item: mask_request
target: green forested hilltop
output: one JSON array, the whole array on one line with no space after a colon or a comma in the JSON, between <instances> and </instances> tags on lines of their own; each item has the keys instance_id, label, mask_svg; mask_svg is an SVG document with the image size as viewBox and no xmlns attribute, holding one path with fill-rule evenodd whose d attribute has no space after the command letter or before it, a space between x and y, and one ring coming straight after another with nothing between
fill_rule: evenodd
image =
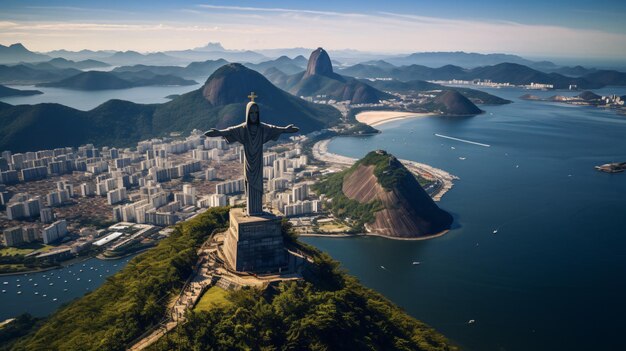
<instances>
[{"instance_id":1,"label":"green forested hilltop","mask_svg":"<svg viewBox=\"0 0 626 351\"><path fill-rule=\"evenodd\" d=\"M152 350L347 350L456 350L442 335L410 316L379 294L360 285L357 280L338 269L338 263L315 249L293 240L292 232L285 229L286 241L312 256L315 262L305 269L303 281L283 283L265 290L245 289L228 294L229 304L215 307L207 312L190 313L188 321L154 344ZM84 297L73 302L52 315L32 333L17 341L12 350L125 350L133 340L163 317L168 299L177 292L189 275L196 258L196 249L214 229L227 226L227 208L219 208L210 210L189 221L177 226L175 232L156 247L134 258L123 270L111 277L99 288Z\"/></svg>"},{"instance_id":2,"label":"green forested hilltop","mask_svg":"<svg viewBox=\"0 0 626 351\"><path fill-rule=\"evenodd\" d=\"M409 316L399 308L376 292L364 287L356 280L338 269L336 262L326 255L315 251L315 262L304 281L282 283L275 288L264 293L254 289L244 289L230 293L228 298L233 304L225 306L218 306L208 311L190 313L188 322L178 327L148 349L152 351L185 350L390 350L458 350L440 334L431 328Z\"/></svg>"}]
</instances>

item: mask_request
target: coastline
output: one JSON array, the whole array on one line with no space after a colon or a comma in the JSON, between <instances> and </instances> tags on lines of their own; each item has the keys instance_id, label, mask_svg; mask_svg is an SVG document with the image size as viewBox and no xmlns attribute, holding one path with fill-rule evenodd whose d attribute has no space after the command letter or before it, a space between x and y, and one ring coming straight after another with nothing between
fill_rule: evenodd
<instances>
[{"instance_id":1,"label":"coastline","mask_svg":"<svg viewBox=\"0 0 626 351\"><path fill-rule=\"evenodd\" d=\"M449 229L430 235L426 236L416 237L397 237L385 235L374 233L344 234L330 234L316 233L298 234L299 237L314 237L337 238L360 237L374 236L372 237L380 237L393 240L408 241L415 241L426 240L442 236L448 233Z\"/></svg>"},{"instance_id":2,"label":"coastline","mask_svg":"<svg viewBox=\"0 0 626 351\"><path fill-rule=\"evenodd\" d=\"M459 178L441 169L436 168L429 165L413 161L400 159L400 161L413 173L429 180L438 182L441 186L431 196L434 201L439 201L453 186L453 182ZM358 159L332 153L328 151L328 146L333 138L321 140L315 143L312 148L313 157L318 160L329 164L329 169L340 170L349 167L355 163Z\"/></svg>"},{"instance_id":3,"label":"coastline","mask_svg":"<svg viewBox=\"0 0 626 351\"><path fill-rule=\"evenodd\" d=\"M420 118L432 116L436 115L432 113L417 113L394 111L365 111L361 112L355 116L356 120L360 122L368 125L373 127L381 125L389 122L412 118Z\"/></svg>"},{"instance_id":4,"label":"coastline","mask_svg":"<svg viewBox=\"0 0 626 351\"><path fill-rule=\"evenodd\" d=\"M436 188L434 193L430 194L433 201L440 201L443 196L453 187L454 181L460 178L445 171L425 164L409 160L399 159L413 174L435 182ZM351 166L357 161L357 159L329 152L328 148L329 144L334 138L321 140L315 143L312 148L312 154L315 159L328 164L330 170L339 171ZM383 111L366 111L355 116L359 122L368 124L372 126L408 118L425 117L434 115L428 113L408 114L403 112ZM374 233L346 234L331 234L315 233L299 234L303 237L320 237L341 238L361 236L374 236L386 238L394 240L426 240L442 236L449 232L449 229L431 235L412 238L395 237ZM368 119L361 118L365 113Z\"/></svg>"}]
</instances>

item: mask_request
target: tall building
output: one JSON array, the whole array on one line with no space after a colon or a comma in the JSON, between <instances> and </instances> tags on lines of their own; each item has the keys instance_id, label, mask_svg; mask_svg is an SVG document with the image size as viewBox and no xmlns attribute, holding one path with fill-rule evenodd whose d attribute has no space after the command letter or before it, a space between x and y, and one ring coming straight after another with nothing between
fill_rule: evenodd
<instances>
[{"instance_id":1,"label":"tall building","mask_svg":"<svg viewBox=\"0 0 626 351\"><path fill-rule=\"evenodd\" d=\"M23 227L22 230L22 237L24 242L28 243L33 242L37 240L39 236L38 233L38 227L33 225L29 225L31 226Z\"/></svg>"},{"instance_id":2,"label":"tall building","mask_svg":"<svg viewBox=\"0 0 626 351\"><path fill-rule=\"evenodd\" d=\"M52 209L48 207L44 207L46 208L41 208L40 213L40 219L42 223L52 223L54 218Z\"/></svg>"},{"instance_id":3,"label":"tall building","mask_svg":"<svg viewBox=\"0 0 626 351\"><path fill-rule=\"evenodd\" d=\"M245 179L241 178L235 180L222 182L215 185L217 194L229 194L233 193L242 192L244 189L244 180Z\"/></svg>"},{"instance_id":4,"label":"tall building","mask_svg":"<svg viewBox=\"0 0 626 351\"><path fill-rule=\"evenodd\" d=\"M21 202L15 202L13 203L9 203L6 208L6 212L8 220L13 220L25 217L25 213L24 204Z\"/></svg>"},{"instance_id":5,"label":"tall building","mask_svg":"<svg viewBox=\"0 0 626 351\"><path fill-rule=\"evenodd\" d=\"M95 185L92 183L83 183L80 185L81 195L84 197L91 196L95 195Z\"/></svg>"},{"instance_id":6,"label":"tall building","mask_svg":"<svg viewBox=\"0 0 626 351\"><path fill-rule=\"evenodd\" d=\"M112 190L107 193L107 201L109 205L113 205L124 201L127 199L126 189L124 188L119 188L121 189Z\"/></svg>"},{"instance_id":7,"label":"tall building","mask_svg":"<svg viewBox=\"0 0 626 351\"><path fill-rule=\"evenodd\" d=\"M46 166L36 166L38 167L25 168L21 170L21 172L22 180L25 182L42 179L46 178L48 174L48 170Z\"/></svg>"},{"instance_id":8,"label":"tall building","mask_svg":"<svg viewBox=\"0 0 626 351\"><path fill-rule=\"evenodd\" d=\"M293 187L292 192L292 198L294 202L301 201L307 199L309 195L309 188L307 183L303 183L297 185Z\"/></svg>"},{"instance_id":9,"label":"tall building","mask_svg":"<svg viewBox=\"0 0 626 351\"><path fill-rule=\"evenodd\" d=\"M22 231L22 227L14 227L6 229L3 231L4 242L7 247L13 247L21 245L24 242L23 237Z\"/></svg>"},{"instance_id":10,"label":"tall building","mask_svg":"<svg viewBox=\"0 0 626 351\"><path fill-rule=\"evenodd\" d=\"M27 200L24 204L24 215L27 217L35 217L40 215L40 210L42 205L41 200L38 196Z\"/></svg>"},{"instance_id":11,"label":"tall building","mask_svg":"<svg viewBox=\"0 0 626 351\"><path fill-rule=\"evenodd\" d=\"M44 244L48 244L53 242L63 237L67 234L67 224L65 220L60 220L53 223L49 226L44 228L42 232L42 237Z\"/></svg>"},{"instance_id":12,"label":"tall building","mask_svg":"<svg viewBox=\"0 0 626 351\"><path fill-rule=\"evenodd\" d=\"M215 180L217 177L217 173L215 169L216 168L207 168L205 172L205 179L208 181Z\"/></svg>"}]
</instances>

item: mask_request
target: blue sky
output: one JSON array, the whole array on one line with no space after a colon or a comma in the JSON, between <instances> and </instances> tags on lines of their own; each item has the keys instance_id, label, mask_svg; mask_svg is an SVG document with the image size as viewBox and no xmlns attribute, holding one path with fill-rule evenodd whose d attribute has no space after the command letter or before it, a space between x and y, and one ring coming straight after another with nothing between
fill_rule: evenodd
<instances>
[{"instance_id":1,"label":"blue sky","mask_svg":"<svg viewBox=\"0 0 626 351\"><path fill-rule=\"evenodd\" d=\"M383 52L445 51L507 52L533 56L626 58L626 1L587 0L553 1L528 0L512 2L488 0L480 1L436 1L432 0L410 1L275 1L98 1L28 1L3 0L0 4L0 44L22 42L30 48L41 51L63 48L78 50L83 48L151 51L192 48L210 41L218 41L231 49L322 46L333 49L349 48Z\"/></svg>"}]
</instances>

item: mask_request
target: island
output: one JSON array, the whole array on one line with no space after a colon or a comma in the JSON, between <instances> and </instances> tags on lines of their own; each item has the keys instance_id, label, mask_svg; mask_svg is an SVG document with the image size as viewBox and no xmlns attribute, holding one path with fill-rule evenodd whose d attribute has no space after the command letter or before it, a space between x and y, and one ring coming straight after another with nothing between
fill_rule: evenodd
<instances>
[{"instance_id":1,"label":"island","mask_svg":"<svg viewBox=\"0 0 626 351\"><path fill-rule=\"evenodd\" d=\"M57 81L42 83L36 85L42 87L52 87L90 91L114 89L125 89L134 87L151 86L187 86L197 84L192 80L188 80L177 76L169 75L158 75L148 71L132 72L123 72L117 73L113 72L93 71L88 71Z\"/></svg>"},{"instance_id":2,"label":"island","mask_svg":"<svg viewBox=\"0 0 626 351\"><path fill-rule=\"evenodd\" d=\"M591 91L584 91L575 96L556 95L546 98L541 98L535 95L527 94L520 96L520 99L532 101L542 101L560 103L564 103L579 106L590 106L611 109L622 115L626 114L626 95L622 96L615 94L611 94L603 96L598 95Z\"/></svg>"},{"instance_id":3,"label":"island","mask_svg":"<svg viewBox=\"0 0 626 351\"><path fill-rule=\"evenodd\" d=\"M21 96L27 96L43 94L44 93L38 90L22 90L11 88L1 85L0 86L0 98L4 97Z\"/></svg>"},{"instance_id":4,"label":"island","mask_svg":"<svg viewBox=\"0 0 626 351\"><path fill-rule=\"evenodd\" d=\"M598 166L594 166L596 170L608 173L620 173L626 171L626 162L622 162L620 163L609 163Z\"/></svg>"}]
</instances>

